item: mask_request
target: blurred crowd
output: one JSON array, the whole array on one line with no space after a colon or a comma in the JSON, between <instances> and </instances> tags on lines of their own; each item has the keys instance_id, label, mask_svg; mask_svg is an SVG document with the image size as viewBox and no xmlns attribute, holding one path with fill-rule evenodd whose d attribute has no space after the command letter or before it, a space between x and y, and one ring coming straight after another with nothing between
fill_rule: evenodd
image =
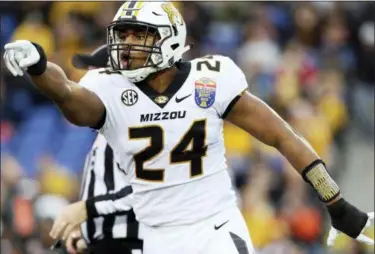
<instances>
[{"instance_id":1,"label":"blurred crowd","mask_svg":"<svg viewBox=\"0 0 375 254\"><path fill-rule=\"evenodd\" d=\"M194 43L194 47L186 56L187 60L207 54L221 54L229 56L241 67L247 78L250 91L264 100L310 142L319 154L327 163L330 173L337 178L346 170L355 170L346 167L348 145L345 139L348 128L356 128L362 135L370 140L374 139L374 4L363 2L174 2L184 17L188 31L188 43ZM46 253L51 242L48 234L51 222L61 208L78 197L81 171L85 156L96 134L91 129L75 127L66 121L51 101L34 89L27 77L13 78L1 64L1 71L1 226L1 254ZM354 254L375 253L370 248L356 243L342 236L333 248L328 249L324 246L330 224L323 206L311 190L278 152L262 144L233 125L226 124L224 133L228 159L241 206L255 246L261 253L284 254L337 253ZM84 71L73 68L71 58L74 53L90 51L106 42L106 27L122 2L0 2L1 27L0 46L12 40L25 39L37 42L43 46L50 60L60 65L71 79L77 81L84 75Z\"/></svg>"}]
</instances>

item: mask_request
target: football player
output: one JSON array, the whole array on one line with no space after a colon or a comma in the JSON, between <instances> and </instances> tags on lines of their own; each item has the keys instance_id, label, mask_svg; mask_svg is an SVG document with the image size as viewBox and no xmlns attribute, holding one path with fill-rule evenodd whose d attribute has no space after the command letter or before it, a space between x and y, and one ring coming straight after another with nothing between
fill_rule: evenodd
<instances>
[{"instance_id":1,"label":"football player","mask_svg":"<svg viewBox=\"0 0 375 254\"><path fill-rule=\"evenodd\" d=\"M110 68L89 71L78 84L68 79L60 67L48 61L40 45L27 41L16 41L5 46L5 63L14 76L23 75L23 70L28 73L39 90L54 100L66 118L74 124L94 128L104 135L120 161L121 167L127 170L134 193L134 210L139 221L145 224L144 254L191 254L202 253L209 254L254 253L253 246L243 218L237 206L235 196L227 170L223 137L223 120L227 120L243 129L264 143L279 150L302 176L315 190L321 201L325 203L331 218L333 227L353 238L359 237L369 223L369 216L352 205L342 197L338 186L328 173L325 164L309 144L268 106L258 98L247 91L248 86L244 74L232 60L224 56L209 56L186 62L182 61L182 56L190 47L185 45L186 35L185 21L171 2L128 1L121 6L107 30ZM66 229L75 225L66 221L54 225L50 235L55 238L66 236Z\"/></svg>"}]
</instances>

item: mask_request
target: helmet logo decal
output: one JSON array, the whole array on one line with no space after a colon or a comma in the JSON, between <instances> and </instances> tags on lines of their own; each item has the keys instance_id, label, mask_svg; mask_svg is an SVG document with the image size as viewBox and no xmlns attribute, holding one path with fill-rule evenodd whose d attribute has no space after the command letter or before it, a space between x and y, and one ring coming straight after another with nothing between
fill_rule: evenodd
<instances>
[{"instance_id":1,"label":"helmet logo decal","mask_svg":"<svg viewBox=\"0 0 375 254\"><path fill-rule=\"evenodd\" d=\"M162 6L163 10L167 13L169 19L172 25L178 25L176 24L183 25L183 19L181 15L173 5L173 4L169 2L167 3L163 3Z\"/></svg>"},{"instance_id":2,"label":"helmet logo decal","mask_svg":"<svg viewBox=\"0 0 375 254\"><path fill-rule=\"evenodd\" d=\"M141 1L128 1L124 3L121 9L122 10L120 16L122 18L131 18L135 19L138 15L141 8L142 9L144 3L143 0L139 0Z\"/></svg>"}]
</instances>

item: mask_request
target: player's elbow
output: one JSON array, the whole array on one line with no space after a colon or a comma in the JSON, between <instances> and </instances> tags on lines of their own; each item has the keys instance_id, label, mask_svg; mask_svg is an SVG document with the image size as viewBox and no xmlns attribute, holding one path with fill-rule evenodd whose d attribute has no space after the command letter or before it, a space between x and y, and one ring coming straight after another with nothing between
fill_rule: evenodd
<instances>
[{"instance_id":1,"label":"player's elbow","mask_svg":"<svg viewBox=\"0 0 375 254\"><path fill-rule=\"evenodd\" d=\"M272 146L278 150L281 154L290 154L292 153L296 155L294 156L298 156L298 154L302 154L305 150L307 147L308 149L306 150L313 151L313 149L311 146L302 135L295 131L287 124L286 123L287 127L284 132L283 130L282 132L275 135L274 139L272 142L271 146Z\"/></svg>"},{"instance_id":2,"label":"player's elbow","mask_svg":"<svg viewBox=\"0 0 375 254\"><path fill-rule=\"evenodd\" d=\"M66 116L66 118L70 123L80 127L89 127L90 125L87 120L83 119L79 117L73 116Z\"/></svg>"},{"instance_id":3,"label":"player's elbow","mask_svg":"<svg viewBox=\"0 0 375 254\"><path fill-rule=\"evenodd\" d=\"M91 112L80 109L81 110L72 109L68 107L59 106L59 107L61 111L64 116L70 123L80 127L89 127L96 128L103 117L103 114L99 112Z\"/></svg>"},{"instance_id":4,"label":"player's elbow","mask_svg":"<svg viewBox=\"0 0 375 254\"><path fill-rule=\"evenodd\" d=\"M77 112L73 112L69 110L62 108L60 108L64 116L71 124L82 127L89 126L89 121L81 114Z\"/></svg>"},{"instance_id":5,"label":"player's elbow","mask_svg":"<svg viewBox=\"0 0 375 254\"><path fill-rule=\"evenodd\" d=\"M286 128L280 128L280 124L279 123L277 124L273 124L263 125L263 128L258 128L256 132L254 133L256 137L258 137L263 143L267 145L278 149L282 144L282 143L287 141L288 137L287 133Z\"/></svg>"},{"instance_id":6,"label":"player's elbow","mask_svg":"<svg viewBox=\"0 0 375 254\"><path fill-rule=\"evenodd\" d=\"M289 141L288 140L280 136L276 136L276 135L272 137L268 137L268 139L264 142L265 144L274 148L280 151L285 143Z\"/></svg>"},{"instance_id":7,"label":"player's elbow","mask_svg":"<svg viewBox=\"0 0 375 254\"><path fill-rule=\"evenodd\" d=\"M106 112L104 105L98 100L90 100L90 96L88 99L84 100L79 97L75 96L71 96L62 102L56 102L62 113L67 120L71 123L77 126L88 127L96 128L105 118Z\"/></svg>"},{"instance_id":8,"label":"player's elbow","mask_svg":"<svg viewBox=\"0 0 375 254\"><path fill-rule=\"evenodd\" d=\"M270 146L274 147L276 149L281 153L284 154L284 150L288 147L289 147L289 144L293 141L289 138L285 137L279 137L275 138Z\"/></svg>"},{"instance_id":9,"label":"player's elbow","mask_svg":"<svg viewBox=\"0 0 375 254\"><path fill-rule=\"evenodd\" d=\"M290 128L283 128L279 131L274 131L272 134L268 135L267 145L268 145L275 148L281 152L284 148L289 146L289 144L294 142L296 138L296 136L290 126L287 126Z\"/></svg>"}]
</instances>

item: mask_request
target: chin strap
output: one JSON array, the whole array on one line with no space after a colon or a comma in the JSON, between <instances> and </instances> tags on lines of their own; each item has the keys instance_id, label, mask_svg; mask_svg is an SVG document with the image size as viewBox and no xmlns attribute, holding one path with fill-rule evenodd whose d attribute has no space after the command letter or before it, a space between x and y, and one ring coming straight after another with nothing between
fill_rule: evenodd
<instances>
[{"instance_id":1,"label":"chin strap","mask_svg":"<svg viewBox=\"0 0 375 254\"><path fill-rule=\"evenodd\" d=\"M149 76L150 74L158 72L168 68L169 67L162 67L164 68L156 67L149 67L144 69L145 74L144 75L145 77L139 80L135 77L129 76L129 72L122 72L123 74L124 75L128 77L132 82L139 82L143 80ZM174 59L177 59L176 62L180 61L182 57L182 55L192 48L193 44L189 44L180 50L175 52Z\"/></svg>"},{"instance_id":2,"label":"chin strap","mask_svg":"<svg viewBox=\"0 0 375 254\"><path fill-rule=\"evenodd\" d=\"M181 49L181 50L176 52L175 55L175 59L181 60L179 59L181 59L183 54L190 50L193 46L192 42L191 44L188 45Z\"/></svg>"}]
</instances>

